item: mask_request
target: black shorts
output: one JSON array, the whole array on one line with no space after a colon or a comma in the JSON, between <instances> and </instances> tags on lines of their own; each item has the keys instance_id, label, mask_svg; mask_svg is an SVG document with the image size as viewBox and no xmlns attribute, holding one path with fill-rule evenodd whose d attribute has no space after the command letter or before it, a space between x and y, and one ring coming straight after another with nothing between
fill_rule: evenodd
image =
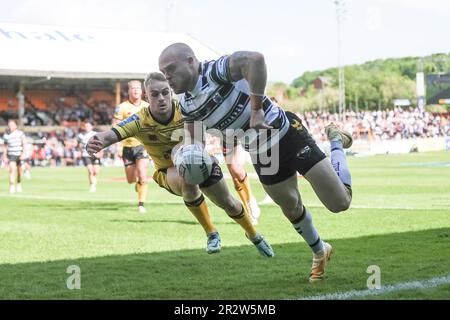
<instances>
[{"instance_id":1,"label":"black shorts","mask_svg":"<svg viewBox=\"0 0 450 320\"><path fill-rule=\"evenodd\" d=\"M212 166L212 170L210 176L205 181L198 185L200 189L207 188L217 183L223 179L223 174L219 165L219 164L218 160L214 157L212 156L213 163Z\"/></svg>"},{"instance_id":2,"label":"black shorts","mask_svg":"<svg viewBox=\"0 0 450 320\"><path fill-rule=\"evenodd\" d=\"M272 185L283 181L287 179L298 172L302 175L306 174L313 166L327 157L320 149L312 137L307 130L302 124L301 119L291 112L285 112L290 122L290 126L287 133L279 142L279 156L270 161L266 164L261 164L259 160L254 166L260 180L264 185ZM273 161L279 161L277 173L268 175L262 173L261 168L270 167Z\"/></svg>"},{"instance_id":3,"label":"black shorts","mask_svg":"<svg viewBox=\"0 0 450 320\"><path fill-rule=\"evenodd\" d=\"M9 161L10 162L14 162L18 165L16 166L21 166L23 164L23 160L20 159L20 156L8 155L7 156L7 157Z\"/></svg>"},{"instance_id":4,"label":"black shorts","mask_svg":"<svg viewBox=\"0 0 450 320\"><path fill-rule=\"evenodd\" d=\"M123 161L125 166L134 165L138 159L148 159L149 157L147 152L143 146L139 145L140 146L132 147L123 147L122 158L123 156Z\"/></svg>"},{"instance_id":5,"label":"black shorts","mask_svg":"<svg viewBox=\"0 0 450 320\"><path fill-rule=\"evenodd\" d=\"M215 184L223 179L223 174L216 158L212 157L213 158L212 171L210 176L203 183L199 184L199 188L207 188ZM181 196L177 194L171 189L167 180L167 168L161 168L156 170L153 175L153 179L160 187L165 189L174 195Z\"/></svg>"},{"instance_id":6,"label":"black shorts","mask_svg":"<svg viewBox=\"0 0 450 320\"><path fill-rule=\"evenodd\" d=\"M82 157L82 159L84 166L93 165L98 165L100 164L100 160L98 158L92 157Z\"/></svg>"}]
</instances>

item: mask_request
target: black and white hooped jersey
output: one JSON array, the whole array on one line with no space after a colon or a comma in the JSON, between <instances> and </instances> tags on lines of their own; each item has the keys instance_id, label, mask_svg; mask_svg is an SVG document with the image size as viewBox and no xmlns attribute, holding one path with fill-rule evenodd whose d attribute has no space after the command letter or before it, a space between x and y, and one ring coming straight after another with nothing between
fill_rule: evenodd
<instances>
[{"instance_id":1,"label":"black and white hooped jersey","mask_svg":"<svg viewBox=\"0 0 450 320\"><path fill-rule=\"evenodd\" d=\"M91 131L87 133L79 133L77 137L77 141L81 144L80 145L82 152L82 157L90 157L86 149L86 146L90 138L94 136L97 132L93 131Z\"/></svg>"},{"instance_id":2,"label":"black and white hooped jersey","mask_svg":"<svg viewBox=\"0 0 450 320\"><path fill-rule=\"evenodd\" d=\"M8 133L5 133L3 137L4 143L6 145L7 149L7 156L21 156L21 155L23 151L23 140L25 136L23 132L17 129L12 132Z\"/></svg>"},{"instance_id":3,"label":"black and white hooped jersey","mask_svg":"<svg viewBox=\"0 0 450 320\"><path fill-rule=\"evenodd\" d=\"M193 91L184 93L180 99L181 110L186 122L202 121L203 126L207 129L214 129L219 130L228 143L232 143L229 138L234 139L233 135L236 129L246 130L245 139L242 135L239 139L246 150L252 152L261 153L277 143L286 133L289 127L289 122L283 109L265 96L262 102L266 123L279 130L271 130L269 134L248 129L251 115L250 92L248 82L244 79L234 82L231 78L229 70L229 56L223 56L217 60L208 61L201 63L199 71L199 79Z\"/></svg>"}]
</instances>

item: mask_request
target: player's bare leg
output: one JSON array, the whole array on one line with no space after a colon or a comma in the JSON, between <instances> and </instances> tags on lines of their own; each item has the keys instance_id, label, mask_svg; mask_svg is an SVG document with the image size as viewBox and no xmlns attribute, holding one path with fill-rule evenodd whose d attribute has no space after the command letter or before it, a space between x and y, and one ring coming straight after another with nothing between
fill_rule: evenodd
<instances>
[{"instance_id":1,"label":"player's bare leg","mask_svg":"<svg viewBox=\"0 0 450 320\"><path fill-rule=\"evenodd\" d=\"M219 207L221 208L245 230L246 235L257 248L261 255L268 257L273 257L274 253L269 243L258 233L253 225L250 217L243 204L236 199L231 195L224 179L223 178L211 186L201 189L205 195Z\"/></svg>"},{"instance_id":2,"label":"player's bare leg","mask_svg":"<svg viewBox=\"0 0 450 320\"><path fill-rule=\"evenodd\" d=\"M203 195L197 185L187 185L184 181L177 173L175 167L167 168L167 183L172 192L183 197L186 206L203 228L207 236L207 247L206 249L209 254L220 252L221 248L221 241L217 229L211 220L206 202Z\"/></svg>"},{"instance_id":3,"label":"player's bare leg","mask_svg":"<svg viewBox=\"0 0 450 320\"><path fill-rule=\"evenodd\" d=\"M300 194L298 190L297 174L294 174L293 176L279 183L271 185L262 185L267 193L280 207L295 229L303 238L310 247L313 252L313 266L311 270L310 281L312 282L323 279L325 270L325 265L331 255L332 249L330 245L322 241L318 233L313 224L311 215L307 208L305 208L302 202Z\"/></svg>"},{"instance_id":4,"label":"player's bare leg","mask_svg":"<svg viewBox=\"0 0 450 320\"><path fill-rule=\"evenodd\" d=\"M351 135L338 127L332 123L325 127L325 131L330 141L331 152L330 161L324 159L311 168L304 176L311 184L315 192L323 204L332 212L340 212L348 209L352 201L351 176L347 164L345 154L343 149L351 147L353 140Z\"/></svg>"},{"instance_id":5,"label":"player's bare leg","mask_svg":"<svg viewBox=\"0 0 450 320\"><path fill-rule=\"evenodd\" d=\"M28 179L31 179L31 166L29 162L27 161L25 161L23 165L23 176Z\"/></svg>"},{"instance_id":6,"label":"player's bare leg","mask_svg":"<svg viewBox=\"0 0 450 320\"><path fill-rule=\"evenodd\" d=\"M16 177L16 192L21 193L23 191L22 188L21 181L23 173L22 166L23 165L16 165L17 174Z\"/></svg>"},{"instance_id":7,"label":"player's bare leg","mask_svg":"<svg viewBox=\"0 0 450 320\"><path fill-rule=\"evenodd\" d=\"M85 167L87 168L89 185L90 185L89 191L91 192L95 192L96 190L96 180L94 172L94 165L90 164L89 164Z\"/></svg>"},{"instance_id":8,"label":"player's bare leg","mask_svg":"<svg viewBox=\"0 0 450 320\"><path fill-rule=\"evenodd\" d=\"M15 193L16 191L16 180L17 170L17 166L16 162L12 161L9 161L9 166L8 164L9 172L9 179L10 193Z\"/></svg>"},{"instance_id":9,"label":"player's bare leg","mask_svg":"<svg viewBox=\"0 0 450 320\"><path fill-rule=\"evenodd\" d=\"M125 172L127 181L129 184L133 184L136 183L136 179L137 173L136 165L134 164L130 165L125 166Z\"/></svg>"},{"instance_id":10,"label":"player's bare leg","mask_svg":"<svg viewBox=\"0 0 450 320\"><path fill-rule=\"evenodd\" d=\"M137 177L136 188L138 195L138 209L140 213L146 213L147 211L144 206L144 203L146 200L148 189L148 181L147 170L149 162L149 159L145 158L141 159L136 160L136 175Z\"/></svg>"},{"instance_id":11,"label":"player's bare leg","mask_svg":"<svg viewBox=\"0 0 450 320\"><path fill-rule=\"evenodd\" d=\"M252 193L249 178L245 169L245 153L243 149L237 146L226 156L226 163L233 180L234 186L240 198L251 218L254 225L258 224L258 219L260 215L260 209Z\"/></svg>"},{"instance_id":12,"label":"player's bare leg","mask_svg":"<svg viewBox=\"0 0 450 320\"><path fill-rule=\"evenodd\" d=\"M329 211L336 213L347 210L349 208L352 198L351 193L347 187L342 183L328 159L323 159L308 171L304 176L306 180L310 183L314 191L320 200Z\"/></svg>"},{"instance_id":13,"label":"player's bare leg","mask_svg":"<svg viewBox=\"0 0 450 320\"><path fill-rule=\"evenodd\" d=\"M97 175L98 175L100 170L100 166L96 164L94 164L93 167L93 179L95 183L96 185L97 183Z\"/></svg>"}]
</instances>

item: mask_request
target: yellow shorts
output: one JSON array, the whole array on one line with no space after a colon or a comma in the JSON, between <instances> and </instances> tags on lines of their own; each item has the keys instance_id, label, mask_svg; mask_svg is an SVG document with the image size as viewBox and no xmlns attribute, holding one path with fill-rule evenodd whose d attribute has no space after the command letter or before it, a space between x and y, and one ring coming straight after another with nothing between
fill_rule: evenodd
<instances>
[{"instance_id":1,"label":"yellow shorts","mask_svg":"<svg viewBox=\"0 0 450 320\"><path fill-rule=\"evenodd\" d=\"M160 187L165 189L171 193L175 195L178 195L172 191L168 183L167 178L167 168L163 168L155 171L153 175L153 179L159 186Z\"/></svg>"}]
</instances>

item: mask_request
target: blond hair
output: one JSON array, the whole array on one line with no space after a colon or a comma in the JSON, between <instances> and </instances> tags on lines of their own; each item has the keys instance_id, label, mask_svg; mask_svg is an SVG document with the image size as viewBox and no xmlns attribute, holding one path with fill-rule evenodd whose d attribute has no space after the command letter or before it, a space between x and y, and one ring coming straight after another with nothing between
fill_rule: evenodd
<instances>
[{"instance_id":1,"label":"blond hair","mask_svg":"<svg viewBox=\"0 0 450 320\"><path fill-rule=\"evenodd\" d=\"M139 84L141 87L142 89L142 85L141 81L137 80L132 80L128 82L128 86L129 90L131 88L133 84Z\"/></svg>"}]
</instances>

